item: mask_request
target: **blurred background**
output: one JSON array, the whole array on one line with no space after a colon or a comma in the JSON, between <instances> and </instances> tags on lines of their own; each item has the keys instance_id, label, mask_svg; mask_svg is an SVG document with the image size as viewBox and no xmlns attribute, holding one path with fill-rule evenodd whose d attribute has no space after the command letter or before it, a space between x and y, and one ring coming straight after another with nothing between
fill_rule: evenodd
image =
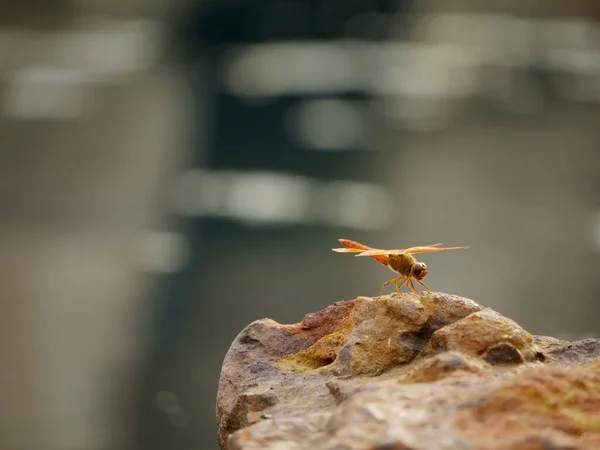
<instances>
[{"instance_id":1,"label":"blurred background","mask_svg":"<svg viewBox=\"0 0 600 450\"><path fill-rule=\"evenodd\" d=\"M215 398L221 363L231 342L244 326L265 316L289 324L338 300L376 294L390 272L371 261L330 252L341 236L377 247L394 248L437 243L471 246L467 251L421 255L431 270L427 282L433 289L469 297L516 320L532 333L575 339L598 333L600 305L600 3L594 0L476 2L472 0L201 0L184 2L115 0L0 1L0 444L1 450L132 449L216 449Z\"/></svg>"}]
</instances>

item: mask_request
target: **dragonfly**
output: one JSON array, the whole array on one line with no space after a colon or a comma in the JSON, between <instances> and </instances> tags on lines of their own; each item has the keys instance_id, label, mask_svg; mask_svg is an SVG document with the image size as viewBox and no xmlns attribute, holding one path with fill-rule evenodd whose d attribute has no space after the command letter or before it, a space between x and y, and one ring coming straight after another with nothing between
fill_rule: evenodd
<instances>
[{"instance_id":1,"label":"dragonfly","mask_svg":"<svg viewBox=\"0 0 600 450\"><path fill-rule=\"evenodd\" d=\"M411 292L418 292L413 282L413 279L429 291L432 290L422 281L428 274L428 269L425 263L417 261L413 255L420 253L456 250L467 249L470 247L441 247L441 243L424 246L419 246L402 249L381 249L373 248L355 241L344 239L339 239L339 242L346 247L340 248L333 248L332 251L343 253L357 253L357 256L368 256L400 275L399 276L387 281L382 286L380 292L380 298L383 294L384 290L387 285L394 283L396 292L400 292L401 288L405 285Z\"/></svg>"}]
</instances>

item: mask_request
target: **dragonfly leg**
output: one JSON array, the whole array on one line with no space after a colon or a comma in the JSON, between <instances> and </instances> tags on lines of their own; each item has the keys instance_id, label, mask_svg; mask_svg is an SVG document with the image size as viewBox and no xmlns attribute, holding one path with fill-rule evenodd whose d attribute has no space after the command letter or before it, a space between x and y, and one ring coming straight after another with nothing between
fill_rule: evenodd
<instances>
[{"instance_id":1,"label":"dragonfly leg","mask_svg":"<svg viewBox=\"0 0 600 450\"><path fill-rule=\"evenodd\" d=\"M417 279L416 281L423 286L429 291L431 291L431 289L422 281Z\"/></svg>"},{"instance_id":2,"label":"dragonfly leg","mask_svg":"<svg viewBox=\"0 0 600 450\"><path fill-rule=\"evenodd\" d=\"M409 290L413 292L418 292L415 287L413 283L412 278L409 278L406 284Z\"/></svg>"},{"instance_id":3,"label":"dragonfly leg","mask_svg":"<svg viewBox=\"0 0 600 450\"><path fill-rule=\"evenodd\" d=\"M399 293L402 286L406 283L407 279L408 278L402 277L400 278L406 278L399 284L397 283L401 280L399 280L395 282L395 288L397 293Z\"/></svg>"},{"instance_id":4,"label":"dragonfly leg","mask_svg":"<svg viewBox=\"0 0 600 450\"><path fill-rule=\"evenodd\" d=\"M396 283L403 278L405 277L403 276L402 276L386 281L382 286L379 297L381 297L385 288L388 284L395 283Z\"/></svg>"}]
</instances>

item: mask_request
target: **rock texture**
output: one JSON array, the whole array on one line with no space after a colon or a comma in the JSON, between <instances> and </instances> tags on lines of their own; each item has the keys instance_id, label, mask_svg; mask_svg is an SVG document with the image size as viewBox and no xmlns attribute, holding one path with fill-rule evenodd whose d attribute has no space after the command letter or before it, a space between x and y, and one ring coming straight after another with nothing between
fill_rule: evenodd
<instances>
[{"instance_id":1,"label":"rock texture","mask_svg":"<svg viewBox=\"0 0 600 450\"><path fill-rule=\"evenodd\" d=\"M600 340L593 339L571 342L531 335L513 321L468 299L440 293L410 293L338 302L316 313L308 314L300 324L283 325L265 318L248 325L235 339L223 364L217 399L218 438L221 448L231 450L337 450L552 449L600 449Z\"/></svg>"}]
</instances>

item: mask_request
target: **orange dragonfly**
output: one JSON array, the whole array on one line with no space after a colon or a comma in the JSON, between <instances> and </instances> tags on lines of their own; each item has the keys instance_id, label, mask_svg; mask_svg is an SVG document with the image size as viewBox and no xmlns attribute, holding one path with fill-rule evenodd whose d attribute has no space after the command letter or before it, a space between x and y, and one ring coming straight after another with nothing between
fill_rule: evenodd
<instances>
[{"instance_id":1,"label":"orange dragonfly","mask_svg":"<svg viewBox=\"0 0 600 450\"><path fill-rule=\"evenodd\" d=\"M339 239L339 242L345 246L344 248L334 248L333 251L344 253L359 253L355 256L368 256L374 259L381 264L400 274L400 276L385 282L382 287L379 295L383 295L384 288L389 284L394 283L397 293L404 284L411 291L418 292L413 283L413 278L430 292L432 290L422 281L428 274L428 269L425 263L419 262L412 256L413 254L430 252L454 250L466 249L469 247L439 247L443 244L436 244L425 246L420 246L403 249L375 249L354 241L346 239Z\"/></svg>"}]
</instances>

